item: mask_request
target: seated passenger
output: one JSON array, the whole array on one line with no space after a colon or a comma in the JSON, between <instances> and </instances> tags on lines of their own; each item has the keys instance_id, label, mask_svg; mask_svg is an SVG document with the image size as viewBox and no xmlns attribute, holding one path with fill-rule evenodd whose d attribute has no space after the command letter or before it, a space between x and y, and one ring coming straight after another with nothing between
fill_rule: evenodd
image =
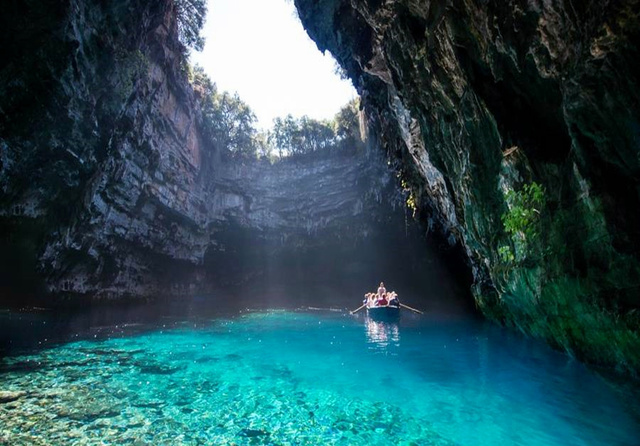
<instances>
[{"instance_id":1,"label":"seated passenger","mask_svg":"<svg viewBox=\"0 0 640 446\"><path fill-rule=\"evenodd\" d=\"M365 294L365 303L369 306L373 305L375 303L375 299L374 298L375 294L370 292Z\"/></svg>"}]
</instances>

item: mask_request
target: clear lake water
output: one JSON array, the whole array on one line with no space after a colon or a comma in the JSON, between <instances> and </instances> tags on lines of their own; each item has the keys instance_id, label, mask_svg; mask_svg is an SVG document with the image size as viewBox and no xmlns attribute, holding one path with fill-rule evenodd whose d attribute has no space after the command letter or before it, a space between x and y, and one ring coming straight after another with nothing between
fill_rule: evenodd
<instances>
[{"instance_id":1,"label":"clear lake water","mask_svg":"<svg viewBox=\"0 0 640 446\"><path fill-rule=\"evenodd\" d=\"M6 353L0 364L0 427L0 445L104 444L131 445L524 445L530 446L572 445L635 446L640 445L639 403L633 386L619 386L580 363L540 343L471 317L403 314L399 322L378 322L362 314L351 316L347 311L310 310L248 311L211 318L171 320L142 329L111 326L45 346L24 346Z\"/></svg>"}]
</instances>

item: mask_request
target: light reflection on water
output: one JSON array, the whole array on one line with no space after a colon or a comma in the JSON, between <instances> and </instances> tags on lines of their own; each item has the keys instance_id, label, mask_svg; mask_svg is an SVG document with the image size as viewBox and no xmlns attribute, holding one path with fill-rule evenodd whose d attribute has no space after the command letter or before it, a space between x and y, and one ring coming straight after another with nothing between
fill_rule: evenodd
<instances>
[{"instance_id":1,"label":"light reflection on water","mask_svg":"<svg viewBox=\"0 0 640 446\"><path fill-rule=\"evenodd\" d=\"M386 351L387 347L391 344L396 347L400 347L400 330L398 322L388 321L381 321L367 316L365 319L365 325L367 337L367 341L376 348Z\"/></svg>"}]
</instances>

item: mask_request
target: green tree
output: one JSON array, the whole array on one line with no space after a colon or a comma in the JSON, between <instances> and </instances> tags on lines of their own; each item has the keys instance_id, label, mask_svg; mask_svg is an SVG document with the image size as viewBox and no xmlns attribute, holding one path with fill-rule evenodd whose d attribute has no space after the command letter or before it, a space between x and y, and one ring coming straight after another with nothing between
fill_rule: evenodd
<instances>
[{"instance_id":1,"label":"green tree","mask_svg":"<svg viewBox=\"0 0 640 446\"><path fill-rule=\"evenodd\" d=\"M298 127L299 141L300 146L298 151L302 154L308 154L332 148L335 143L335 136L332 124L328 121L320 121L312 119L307 116L303 116L297 123Z\"/></svg>"},{"instance_id":2,"label":"green tree","mask_svg":"<svg viewBox=\"0 0 640 446\"><path fill-rule=\"evenodd\" d=\"M257 134L255 127L256 119L255 115L248 105L240 99L237 93L232 95L227 92L214 96L214 108L216 116L214 123L214 130L217 141L233 155L245 157L256 157L256 146L253 141Z\"/></svg>"},{"instance_id":3,"label":"green tree","mask_svg":"<svg viewBox=\"0 0 640 446\"><path fill-rule=\"evenodd\" d=\"M277 151L278 158L324 153L347 148L356 149L361 145L359 118L359 100L354 100L344 106L332 121L326 120L317 120L306 116L296 119L290 114L283 118L279 117L274 119L271 131L265 132L256 130L256 118L250 107L235 94L220 92L201 67L187 67L188 77L201 101L202 107L202 124L204 136L220 149L233 156L248 158L254 157L274 159Z\"/></svg>"},{"instance_id":4,"label":"green tree","mask_svg":"<svg viewBox=\"0 0 640 446\"><path fill-rule=\"evenodd\" d=\"M351 136L360 135L359 124L359 99L354 99L341 108L334 118L336 127L336 135L340 138L346 138Z\"/></svg>"},{"instance_id":5,"label":"green tree","mask_svg":"<svg viewBox=\"0 0 640 446\"><path fill-rule=\"evenodd\" d=\"M175 0L174 6L177 22L179 39L186 48L192 48L201 51L204 47L205 40L200 34L206 18L207 10L207 0Z\"/></svg>"},{"instance_id":6,"label":"green tree","mask_svg":"<svg viewBox=\"0 0 640 446\"><path fill-rule=\"evenodd\" d=\"M210 98L217 94L217 88L199 64L192 68L189 64L188 78L198 96L202 99Z\"/></svg>"},{"instance_id":7,"label":"green tree","mask_svg":"<svg viewBox=\"0 0 640 446\"><path fill-rule=\"evenodd\" d=\"M215 146L233 156L248 158L257 156L259 142L258 133L255 127L256 119L255 115L251 109L238 95L225 92L219 93L216 86L204 72L201 67L197 66L190 70L189 77L195 92L200 98L202 106L202 127L205 138L211 141Z\"/></svg>"},{"instance_id":8,"label":"green tree","mask_svg":"<svg viewBox=\"0 0 640 446\"><path fill-rule=\"evenodd\" d=\"M266 131L258 131L254 139L254 142L256 147L257 155L260 158L268 159L271 163L274 161L274 148L272 142L271 144L270 132Z\"/></svg>"},{"instance_id":9,"label":"green tree","mask_svg":"<svg viewBox=\"0 0 640 446\"><path fill-rule=\"evenodd\" d=\"M360 122L359 111L360 103L359 99L354 99L341 108L334 118L336 136L338 140L338 144L341 149L355 148L356 149L360 148L363 144L362 138L360 132Z\"/></svg>"},{"instance_id":10,"label":"green tree","mask_svg":"<svg viewBox=\"0 0 640 446\"><path fill-rule=\"evenodd\" d=\"M284 118L275 118L273 124L273 130L271 134L272 143L278 150L280 157L291 155L304 155L311 154L331 149L335 146L336 137L334 132L333 125L330 121L322 121L313 119L307 116L296 119L289 115Z\"/></svg>"},{"instance_id":11,"label":"green tree","mask_svg":"<svg viewBox=\"0 0 640 446\"><path fill-rule=\"evenodd\" d=\"M283 118L275 118L273 122L273 127L271 135L271 143L277 148L279 157L282 158L288 155L295 154L295 146L298 142L298 127L295 119L290 114Z\"/></svg>"}]
</instances>

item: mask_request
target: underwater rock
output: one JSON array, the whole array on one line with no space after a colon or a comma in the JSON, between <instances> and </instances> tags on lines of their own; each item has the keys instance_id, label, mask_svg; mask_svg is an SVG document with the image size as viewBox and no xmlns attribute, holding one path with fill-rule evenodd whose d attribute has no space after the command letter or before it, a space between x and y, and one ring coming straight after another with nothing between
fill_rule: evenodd
<instances>
[{"instance_id":1,"label":"underwater rock","mask_svg":"<svg viewBox=\"0 0 640 446\"><path fill-rule=\"evenodd\" d=\"M88 405L79 405L75 407L62 407L57 412L57 417L67 418L85 423L93 422L93 421L104 418L112 418L120 415L120 411L110 406L92 405L86 404Z\"/></svg>"},{"instance_id":2,"label":"underwater rock","mask_svg":"<svg viewBox=\"0 0 640 446\"><path fill-rule=\"evenodd\" d=\"M263 430L257 429L242 429L239 433L238 435L242 437L252 438L261 437L267 437L271 434Z\"/></svg>"},{"instance_id":3,"label":"underwater rock","mask_svg":"<svg viewBox=\"0 0 640 446\"><path fill-rule=\"evenodd\" d=\"M26 391L0 391L0 404L2 404L12 402L17 400L21 398L26 395Z\"/></svg>"},{"instance_id":4,"label":"underwater rock","mask_svg":"<svg viewBox=\"0 0 640 446\"><path fill-rule=\"evenodd\" d=\"M166 375L170 375L175 373L185 368L184 367L178 366L173 366L164 364L156 363L141 362L137 362L136 365L141 373L145 374Z\"/></svg>"}]
</instances>

